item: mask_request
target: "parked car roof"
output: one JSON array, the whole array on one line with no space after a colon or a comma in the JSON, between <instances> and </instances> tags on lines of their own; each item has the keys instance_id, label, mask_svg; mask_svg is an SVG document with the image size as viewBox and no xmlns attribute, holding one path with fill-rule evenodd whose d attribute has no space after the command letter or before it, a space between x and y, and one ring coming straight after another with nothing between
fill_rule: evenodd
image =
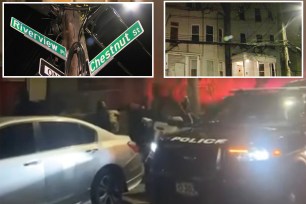
<instances>
[{"instance_id":1,"label":"parked car roof","mask_svg":"<svg viewBox=\"0 0 306 204\"><path fill-rule=\"evenodd\" d=\"M6 117L0 117L0 125L6 123L16 122L29 121L34 121L38 120L43 121L66 121L82 123L90 125L94 125L85 121L73 118L60 116L10 116Z\"/></svg>"}]
</instances>

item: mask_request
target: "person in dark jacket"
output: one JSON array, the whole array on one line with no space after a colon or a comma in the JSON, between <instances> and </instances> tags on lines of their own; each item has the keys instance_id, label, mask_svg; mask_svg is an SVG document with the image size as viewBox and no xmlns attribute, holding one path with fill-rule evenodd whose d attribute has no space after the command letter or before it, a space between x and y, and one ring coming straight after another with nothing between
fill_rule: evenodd
<instances>
[{"instance_id":1,"label":"person in dark jacket","mask_svg":"<svg viewBox=\"0 0 306 204\"><path fill-rule=\"evenodd\" d=\"M108 131L111 131L112 128L111 127L110 115L109 114L106 103L102 100L101 100L97 102L96 111L96 113L94 119L94 124Z\"/></svg>"},{"instance_id":2,"label":"person in dark jacket","mask_svg":"<svg viewBox=\"0 0 306 204\"><path fill-rule=\"evenodd\" d=\"M16 106L15 105L14 115L24 116L31 115L38 115L40 110L38 103L36 103L32 101L30 101L30 99L28 91L25 87L24 90L23 88L19 94L19 97Z\"/></svg>"},{"instance_id":3,"label":"person in dark jacket","mask_svg":"<svg viewBox=\"0 0 306 204\"><path fill-rule=\"evenodd\" d=\"M128 112L128 126L129 134L132 140L137 143L140 147L143 146L146 139L145 136L145 127L143 123L142 122L142 118L146 116L146 110L143 105L142 107L140 104L132 103L129 105Z\"/></svg>"}]
</instances>

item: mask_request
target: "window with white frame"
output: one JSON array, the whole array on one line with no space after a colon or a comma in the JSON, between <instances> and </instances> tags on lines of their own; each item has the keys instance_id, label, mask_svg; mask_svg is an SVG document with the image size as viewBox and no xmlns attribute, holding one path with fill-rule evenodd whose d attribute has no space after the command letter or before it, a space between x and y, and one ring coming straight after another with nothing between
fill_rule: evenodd
<instances>
[{"instance_id":1,"label":"window with white frame","mask_svg":"<svg viewBox=\"0 0 306 204\"><path fill-rule=\"evenodd\" d=\"M255 8L255 22L261 22L262 18L261 20L261 12L259 8Z\"/></svg>"},{"instance_id":2,"label":"window with white frame","mask_svg":"<svg viewBox=\"0 0 306 204\"><path fill-rule=\"evenodd\" d=\"M265 72L264 65L263 63L259 63L258 65L259 71L259 76L265 76Z\"/></svg>"},{"instance_id":3,"label":"window with white frame","mask_svg":"<svg viewBox=\"0 0 306 204\"><path fill-rule=\"evenodd\" d=\"M245 33L240 33L240 42L242 43L246 43L246 37Z\"/></svg>"},{"instance_id":4,"label":"window with white frame","mask_svg":"<svg viewBox=\"0 0 306 204\"><path fill-rule=\"evenodd\" d=\"M170 35L170 39L173 40L178 40L178 31L179 23L175 22L171 22Z\"/></svg>"},{"instance_id":5,"label":"window with white frame","mask_svg":"<svg viewBox=\"0 0 306 204\"><path fill-rule=\"evenodd\" d=\"M259 35L256 35L256 38L257 42L262 42L263 40L261 39L263 39L261 34L257 34Z\"/></svg>"},{"instance_id":6,"label":"window with white frame","mask_svg":"<svg viewBox=\"0 0 306 204\"><path fill-rule=\"evenodd\" d=\"M213 42L213 26L207 25L206 26L206 42Z\"/></svg>"},{"instance_id":7,"label":"window with white frame","mask_svg":"<svg viewBox=\"0 0 306 204\"><path fill-rule=\"evenodd\" d=\"M269 63L269 65L271 76L276 76L276 72L275 65L274 63Z\"/></svg>"},{"instance_id":8,"label":"window with white frame","mask_svg":"<svg viewBox=\"0 0 306 204\"><path fill-rule=\"evenodd\" d=\"M223 30L220 28L219 27L218 34L218 42L222 42L223 40Z\"/></svg>"},{"instance_id":9,"label":"window with white frame","mask_svg":"<svg viewBox=\"0 0 306 204\"><path fill-rule=\"evenodd\" d=\"M190 62L190 76L197 76L197 60L195 59L191 59Z\"/></svg>"},{"instance_id":10,"label":"window with white frame","mask_svg":"<svg viewBox=\"0 0 306 204\"><path fill-rule=\"evenodd\" d=\"M199 42L199 32L200 30L199 25L192 25L191 32L192 30L192 41L197 42Z\"/></svg>"}]
</instances>

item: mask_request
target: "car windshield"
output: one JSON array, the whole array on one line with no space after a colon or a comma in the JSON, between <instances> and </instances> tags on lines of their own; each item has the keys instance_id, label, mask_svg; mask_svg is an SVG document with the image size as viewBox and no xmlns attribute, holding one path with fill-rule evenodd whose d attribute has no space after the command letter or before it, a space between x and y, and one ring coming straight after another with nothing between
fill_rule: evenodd
<instances>
[{"instance_id":1,"label":"car windshield","mask_svg":"<svg viewBox=\"0 0 306 204\"><path fill-rule=\"evenodd\" d=\"M254 93L244 93L238 94L231 96L224 100L220 107L218 112L213 116L214 120L224 121L228 122L229 120L234 121L242 121L267 122L271 121L278 122L290 121L294 121L301 117L303 110L303 101L299 94L282 94L274 92L264 92Z\"/></svg>"}]
</instances>

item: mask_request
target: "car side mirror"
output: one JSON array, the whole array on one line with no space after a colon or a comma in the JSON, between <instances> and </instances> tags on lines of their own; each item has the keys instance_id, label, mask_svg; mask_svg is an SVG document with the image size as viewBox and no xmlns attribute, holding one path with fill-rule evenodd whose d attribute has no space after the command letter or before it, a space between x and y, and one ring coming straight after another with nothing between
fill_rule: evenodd
<instances>
[{"instance_id":1,"label":"car side mirror","mask_svg":"<svg viewBox=\"0 0 306 204\"><path fill-rule=\"evenodd\" d=\"M173 117L169 117L167 121L168 124L172 126L176 126L181 127L183 126L184 122L183 118L180 116L171 116Z\"/></svg>"},{"instance_id":2,"label":"car side mirror","mask_svg":"<svg viewBox=\"0 0 306 204\"><path fill-rule=\"evenodd\" d=\"M153 120L151 118L143 117L141 121L144 126L149 127L153 127Z\"/></svg>"}]
</instances>

